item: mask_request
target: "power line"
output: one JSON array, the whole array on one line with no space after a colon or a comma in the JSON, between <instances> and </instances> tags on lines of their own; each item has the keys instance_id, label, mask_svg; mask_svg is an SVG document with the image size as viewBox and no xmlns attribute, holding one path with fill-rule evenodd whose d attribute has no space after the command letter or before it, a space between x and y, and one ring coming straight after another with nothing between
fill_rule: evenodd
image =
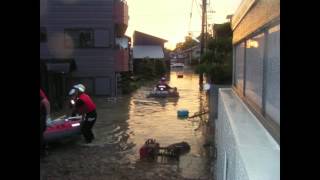
<instances>
[{"instance_id":1,"label":"power line","mask_svg":"<svg viewBox=\"0 0 320 180\"><path fill-rule=\"evenodd\" d=\"M202 16L201 13L202 12L201 8L200 3L196 1L197 9L199 11L197 11L201 19Z\"/></svg>"},{"instance_id":2,"label":"power line","mask_svg":"<svg viewBox=\"0 0 320 180\"><path fill-rule=\"evenodd\" d=\"M192 0L191 8L190 15L189 23L188 27L188 31L190 31L190 28L192 16L193 6L194 0Z\"/></svg>"},{"instance_id":3,"label":"power line","mask_svg":"<svg viewBox=\"0 0 320 180\"><path fill-rule=\"evenodd\" d=\"M210 3L209 6L209 8L211 12L209 12L213 17L215 12L213 6L212 8L213 4L214 3ZM212 19L212 24L214 22L214 18L212 17L211 21Z\"/></svg>"}]
</instances>

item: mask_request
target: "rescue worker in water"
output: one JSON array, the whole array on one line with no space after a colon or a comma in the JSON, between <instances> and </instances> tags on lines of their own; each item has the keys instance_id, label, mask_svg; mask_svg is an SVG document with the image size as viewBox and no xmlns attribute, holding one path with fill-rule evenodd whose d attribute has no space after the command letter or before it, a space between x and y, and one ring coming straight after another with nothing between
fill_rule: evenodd
<instances>
[{"instance_id":1,"label":"rescue worker in water","mask_svg":"<svg viewBox=\"0 0 320 180\"><path fill-rule=\"evenodd\" d=\"M78 114L82 115L83 121L82 119L81 127L81 131L85 139L86 143L91 143L94 138L95 138L92 129L96 121L97 117L96 106L94 102L92 100L85 92L85 87L81 84L80 84L73 86L74 87L70 90L69 94L72 98L73 110L72 114Z\"/></svg>"},{"instance_id":2,"label":"rescue worker in water","mask_svg":"<svg viewBox=\"0 0 320 180\"><path fill-rule=\"evenodd\" d=\"M46 129L46 124L48 117L49 119L50 113L50 103L47 97L40 87L40 157L44 157L47 153L46 149L45 148L46 145L44 141L44 133Z\"/></svg>"}]
</instances>

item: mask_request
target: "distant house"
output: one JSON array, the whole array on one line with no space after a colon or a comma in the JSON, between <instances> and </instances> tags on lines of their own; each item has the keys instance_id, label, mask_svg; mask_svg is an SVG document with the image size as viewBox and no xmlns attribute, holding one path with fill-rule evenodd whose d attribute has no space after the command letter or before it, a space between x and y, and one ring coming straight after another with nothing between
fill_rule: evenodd
<instances>
[{"instance_id":1,"label":"distant house","mask_svg":"<svg viewBox=\"0 0 320 180\"><path fill-rule=\"evenodd\" d=\"M133 57L135 60L147 58L150 59L163 59L164 57L164 52L161 46L151 45L135 45L133 48Z\"/></svg>"},{"instance_id":2,"label":"distant house","mask_svg":"<svg viewBox=\"0 0 320 180\"><path fill-rule=\"evenodd\" d=\"M280 0L243 0L232 18L233 42L233 83L231 88L223 88L219 90L218 107L218 118L215 122L216 130L216 153L217 157L215 167L215 179L220 180L226 179L247 180L280 180Z\"/></svg>"},{"instance_id":3,"label":"distant house","mask_svg":"<svg viewBox=\"0 0 320 180\"><path fill-rule=\"evenodd\" d=\"M158 60L162 60L165 58L164 49L164 43L168 41L167 40L160 38L147 34L137 31L135 31L133 35L133 55L134 69L137 69L139 66L139 60L145 59Z\"/></svg>"},{"instance_id":4,"label":"distant house","mask_svg":"<svg viewBox=\"0 0 320 180\"><path fill-rule=\"evenodd\" d=\"M56 90L64 92L59 96L65 96L68 89L73 83L83 83L87 88L87 92L91 94L98 95L114 96L117 95L117 77L121 76L122 72L129 71L129 57L130 49L129 44L131 40L124 35L128 25L128 6L125 1L121 0L87 1L75 1L71 3L67 1L53 0L47 0L41 5L40 30L40 56L42 68L41 76L43 80L42 84L54 100L58 95L54 95ZM75 68L69 68L71 62ZM64 87L62 91L60 87Z\"/></svg>"},{"instance_id":5,"label":"distant house","mask_svg":"<svg viewBox=\"0 0 320 180\"><path fill-rule=\"evenodd\" d=\"M164 43L168 42L167 41L167 40L157 37L144 33L138 31L134 31L133 38L133 46L140 45L149 46L147 45L154 46L160 46L163 50L164 48Z\"/></svg>"},{"instance_id":6,"label":"distant house","mask_svg":"<svg viewBox=\"0 0 320 180\"><path fill-rule=\"evenodd\" d=\"M183 54L186 56L184 56L185 60L185 63L187 63L191 64L192 59L197 59L200 63L200 44L198 44L185 50L183 50Z\"/></svg>"},{"instance_id":7,"label":"distant house","mask_svg":"<svg viewBox=\"0 0 320 180\"><path fill-rule=\"evenodd\" d=\"M133 35L133 59L141 59L145 58L156 59L160 59L164 58L164 43L168 41L151 35L150 35L137 31L135 31Z\"/></svg>"}]
</instances>

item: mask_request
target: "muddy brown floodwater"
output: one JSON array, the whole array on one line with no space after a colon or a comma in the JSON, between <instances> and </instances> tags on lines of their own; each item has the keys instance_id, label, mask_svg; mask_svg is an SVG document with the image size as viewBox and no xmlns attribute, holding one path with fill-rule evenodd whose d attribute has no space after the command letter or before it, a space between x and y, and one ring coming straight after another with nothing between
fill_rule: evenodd
<instances>
[{"instance_id":1,"label":"muddy brown floodwater","mask_svg":"<svg viewBox=\"0 0 320 180\"><path fill-rule=\"evenodd\" d=\"M75 180L102 180L112 179L117 180L134 179L138 180L149 179L212 179L210 175L210 160L208 150L203 146L207 141L207 130L206 123L208 118L207 115L191 119L179 119L177 116L177 110L182 109L189 109L189 116L197 112L207 109L207 98L204 92L199 91L199 81L198 76L191 71L184 71L184 78L177 78L177 72L171 72L169 80L169 84L174 87L177 87L180 94L179 98L162 99L146 98L146 96L153 86L153 83L140 88L130 96L124 96L119 98L115 101L105 98L93 98L97 105L98 119L93 129L95 134L96 138L92 144L87 146L83 145L83 139L80 137L69 139L49 145L49 156L40 161L40 179ZM148 161L143 161L139 159L139 149L148 138L154 138L163 146L178 142L185 141L189 143L191 147L190 152L181 156L179 161L174 159L162 158L152 162Z\"/></svg>"}]
</instances>

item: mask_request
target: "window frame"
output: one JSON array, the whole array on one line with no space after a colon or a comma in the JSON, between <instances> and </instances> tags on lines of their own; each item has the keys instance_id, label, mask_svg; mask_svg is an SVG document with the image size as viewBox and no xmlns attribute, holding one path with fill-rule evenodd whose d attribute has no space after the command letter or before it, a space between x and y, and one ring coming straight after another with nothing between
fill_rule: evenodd
<instances>
[{"instance_id":1,"label":"window frame","mask_svg":"<svg viewBox=\"0 0 320 180\"><path fill-rule=\"evenodd\" d=\"M68 32L73 31L90 31L92 38L92 45L90 46L83 46L85 47L80 46L80 44L79 42L79 46L75 46L72 48L79 49L88 49L95 48L95 43L94 32L95 32L94 28L65 28L64 31L64 48L68 49L71 48L67 46L66 34L67 36L68 34ZM69 38L70 36L72 40L74 39L69 35Z\"/></svg>"},{"instance_id":2,"label":"window frame","mask_svg":"<svg viewBox=\"0 0 320 180\"><path fill-rule=\"evenodd\" d=\"M239 90L235 83L232 84L232 88L236 94L240 97L250 110L267 130L276 141L280 144L280 126L276 121L276 120L272 118L267 114L265 109L266 95L266 69L267 67L265 66L267 59L268 54L267 56L268 51L267 47L269 32L269 30L275 27L280 25L280 20L276 20L260 28L256 31L240 41L239 41L235 44L233 44L233 49L243 42L245 43L245 47L247 46L246 41L262 33L264 34L265 38L264 44L263 61L263 72L262 97L261 95L262 101L262 106L260 107L249 98L246 95L245 88L246 90L246 79L247 81L246 73L244 73L244 84L243 91ZM246 72L247 62L246 64L247 58L247 53L245 48L244 57L244 72ZM237 60L235 57L234 60L235 65ZM236 68L232 71L237 72Z\"/></svg>"}]
</instances>

